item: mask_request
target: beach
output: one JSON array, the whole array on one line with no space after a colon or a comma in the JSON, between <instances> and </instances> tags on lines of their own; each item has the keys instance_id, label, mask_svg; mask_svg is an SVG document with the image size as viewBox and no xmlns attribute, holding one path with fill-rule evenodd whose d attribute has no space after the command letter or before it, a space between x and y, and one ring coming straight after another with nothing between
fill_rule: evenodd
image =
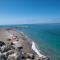
<instances>
[{"instance_id":1,"label":"beach","mask_svg":"<svg viewBox=\"0 0 60 60\"><path fill-rule=\"evenodd\" d=\"M21 50L21 56L22 54L22 53L26 53L25 54L34 56L34 60L42 59L43 60L43 59L47 60L48 58L44 55L40 53L42 52L39 52L39 51L35 45L35 42L28 37L28 36L24 34L25 33L21 31L19 32L18 32L14 29L6 30L8 29L1 29L0 32L0 41L3 41L6 45L7 46L11 46L11 43L15 44L13 45L12 45L16 50L13 51L17 51L18 46L19 47L24 49ZM15 56L17 52L16 52L12 55ZM1 48L1 49L5 49L3 48L5 47ZM5 52L5 54L6 54L6 53ZM18 54L19 54L19 53L18 52ZM32 59L32 58L31 57L31 59ZM23 52L22 52L22 51L23 51Z\"/></svg>"}]
</instances>

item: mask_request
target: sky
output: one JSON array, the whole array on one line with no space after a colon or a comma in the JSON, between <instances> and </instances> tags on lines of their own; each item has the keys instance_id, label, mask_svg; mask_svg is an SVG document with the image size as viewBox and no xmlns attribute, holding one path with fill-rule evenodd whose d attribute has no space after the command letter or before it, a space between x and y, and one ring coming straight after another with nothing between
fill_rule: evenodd
<instances>
[{"instance_id":1,"label":"sky","mask_svg":"<svg viewBox=\"0 0 60 60\"><path fill-rule=\"evenodd\" d=\"M29 24L42 23L60 23L60 0L0 0L0 25L9 24Z\"/></svg>"}]
</instances>

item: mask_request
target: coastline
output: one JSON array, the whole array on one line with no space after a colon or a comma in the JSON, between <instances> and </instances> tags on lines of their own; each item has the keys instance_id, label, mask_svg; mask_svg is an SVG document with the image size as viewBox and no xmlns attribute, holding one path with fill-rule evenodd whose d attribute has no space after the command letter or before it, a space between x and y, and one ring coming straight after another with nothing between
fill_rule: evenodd
<instances>
[{"instance_id":1,"label":"coastline","mask_svg":"<svg viewBox=\"0 0 60 60\"><path fill-rule=\"evenodd\" d=\"M42 54L41 54L40 50L38 50L36 46L34 41L32 41L32 48L39 56L40 57L46 58L46 56Z\"/></svg>"},{"instance_id":2,"label":"coastline","mask_svg":"<svg viewBox=\"0 0 60 60\"><path fill-rule=\"evenodd\" d=\"M51 60L58 60L59 58L58 56L60 56L60 53L59 53L60 49L59 49L60 47L59 47L60 43L59 43L60 40L59 39L60 39L60 37L57 34L60 34L60 29L55 29L55 27L57 28L58 26L56 24L52 24L52 26L50 26L51 24L48 24L48 27L50 26L51 28L47 28L47 25L45 24L45 25L43 24L41 25L39 24L38 26L35 24L34 26L33 25L31 25L32 26L32 28L35 27L34 29L15 29L19 33L19 31L22 31L32 40L36 43L36 46L37 46L38 50L40 50L43 55L47 56L48 58L50 58ZM5 28L6 26L4 26L3 28L0 28L0 31L2 30L3 31L4 29L7 29L8 30L7 28ZM53 42L56 42L54 40L56 40L58 44L59 43L59 45L57 45L57 47L56 47L56 43ZM50 34L48 31L50 31L51 32L51 35L47 35ZM53 32L56 33L56 35L52 35L53 34ZM43 27L44 26L43 31L41 27ZM48 42L52 40L52 43L51 42ZM52 26L55 26L55 27L52 27ZM10 29L10 30L13 30L13 29ZM46 36L46 39L44 37ZM53 29L52 31L51 29ZM47 40L47 38L49 39ZM48 45L46 45L48 43ZM41 28L41 31L40 31ZM59 38L59 39L56 38ZM12 27L12 25L11 26ZM10 28L10 27L8 26ZM45 29L47 29L45 30ZM33 34L33 33L35 33ZM36 34L36 33L38 33ZM48 33L46 34L46 33ZM42 36L44 36L42 37ZM40 39L40 38L42 38ZM55 51L55 50L57 50ZM60 24L59 24L60 25ZM38 28L37 27L38 27ZM36 29L37 28L37 29ZM48 29L49 29L49 30ZM48 31L47 31L48 30ZM1 34L1 33L0 33ZM1 39L2 40L2 39ZM52 39L53 39L53 40ZM52 57L52 58L51 58ZM55 57L55 58L54 58Z\"/></svg>"},{"instance_id":3,"label":"coastline","mask_svg":"<svg viewBox=\"0 0 60 60\"><path fill-rule=\"evenodd\" d=\"M6 45L8 48L10 45L13 49L11 50L15 51L13 55L15 54L16 57L17 56L19 55L16 55L17 52L19 54L20 51L18 51L19 46L21 48L23 48L20 55L23 55L25 57L26 57L27 60L26 54L30 60L31 59L34 58L34 60L38 60L39 59L44 60L42 59L47 60L48 60L48 58L42 54L41 55L41 51L40 53L36 46L34 41L31 39L25 34L23 34L25 33L21 31L19 32L15 30L11 29L9 30L5 29L2 31L1 29L0 33L1 31L0 41L3 41ZM6 51L6 55L8 52L9 51ZM13 43L13 45L10 44ZM13 46L14 47L12 47L12 46ZM0 48L1 48L1 47L0 46ZM4 50L4 47L3 48ZM5 53L5 52L4 51L4 53ZM24 55L24 54L25 54L26 55ZM8 55L8 57L9 57L9 56Z\"/></svg>"},{"instance_id":4,"label":"coastline","mask_svg":"<svg viewBox=\"0 0 60 60\"><path fill-rule=\"evenodd\" d=\"M30 38L25 34L23 33L25 32L21 32L27 39L29 43L30 41L31 45L32 43L31 48L38 56L44 58L48 58L43 54L42 54L40 49L38 50L36 46L36 43ZM39 48L39 47L38 46L38 48Z\"/></svg>"}]
</instances>

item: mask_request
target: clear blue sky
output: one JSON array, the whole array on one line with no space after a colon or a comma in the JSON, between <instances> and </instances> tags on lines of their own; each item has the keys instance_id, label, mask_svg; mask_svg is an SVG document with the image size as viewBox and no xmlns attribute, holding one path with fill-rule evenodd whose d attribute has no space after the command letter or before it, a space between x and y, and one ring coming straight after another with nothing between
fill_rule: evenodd
<instances>
[{"instance_id":1,"label":"clear blue sky","mask_svg":"<svg viewBox=\"0 0 60 60\"><path fill-rule=\"evenodd\" d=\"M25 23L23 24L28 23L28 24L31 23L60 23L60 0L0 0L0 24L21 24Z\"/></svg>"}]
</instances>

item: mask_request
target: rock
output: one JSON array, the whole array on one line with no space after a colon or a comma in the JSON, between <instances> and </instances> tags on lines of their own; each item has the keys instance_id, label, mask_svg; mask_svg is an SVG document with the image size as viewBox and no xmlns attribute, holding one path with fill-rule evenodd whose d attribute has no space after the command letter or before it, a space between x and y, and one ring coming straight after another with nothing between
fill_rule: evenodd
<instances>
[{"instance_id":1,"label":"rock","mask_svg":"<svg viewBox=\"0 0 60 60\"><path fill-rule=\"evenodd\" d=\"M17 58L17 57L16 53L9 55L7 59L8 60L16 60Z\"/></svg>"},{"instance_id":2,"label":"rock","mask_svg":"<svg viewBox=\"0 0 60 60\"><path fill-rule=\"evenodd\" d=\"M42 60L38 57L36 58L34 59L36 60Z\"/></svg>"},{"instance_id":3,"label":"rock","mask_svg":"<svg viewBox=\"0 0 60 60\"><path fill-rule=\"evenodd\" d=\"M34 59L34 54L28 53L27 52L28 58L33 59Z\"/></svg>"},{"instance_id":4,"label":"rock","mask_svg":"<svg viewBox=\"0 0 60 60\"><path fill-rule=\"evenodd\" d=\"M22 59L26 59L28 57L26 53L23 52L21 56Z\"/></svg>"},{"instance_id":5,"label":"rock","mask_svg":"<svg viewBox=\"0 0 60 60\"><path fill-rule=\"evenodd\" d=\"M26 59L24 60L33 60L28 58Z\"/></svg>"},{"instance_id":6,"label":"rock","mask_svg":"<svg viewBox=\"0 0 60 60\"><path fill-rule=\"evenodd\" d=\"M2 41L0 41L0 46L2 46L6 44Z\"/></svg>"},{"instance_id":7,"label":"rock","mask_svg":"<svg viewBox=\"0 0 60 60\"><path fill-rule=\"evenodd\" d=\"M6 46L4 44L1 48L1 52L3 52L4 51Z\"/></svg>"},{"instance_id":8,"label":"rock","mask_svg":"<svg viewBox=\"0 0 60 60\"><path fill-rule=\"evenodd\" d=\"M1 60L7 60L7 57L5 55L1 55Z\"/></svg>"}]
</instances>

